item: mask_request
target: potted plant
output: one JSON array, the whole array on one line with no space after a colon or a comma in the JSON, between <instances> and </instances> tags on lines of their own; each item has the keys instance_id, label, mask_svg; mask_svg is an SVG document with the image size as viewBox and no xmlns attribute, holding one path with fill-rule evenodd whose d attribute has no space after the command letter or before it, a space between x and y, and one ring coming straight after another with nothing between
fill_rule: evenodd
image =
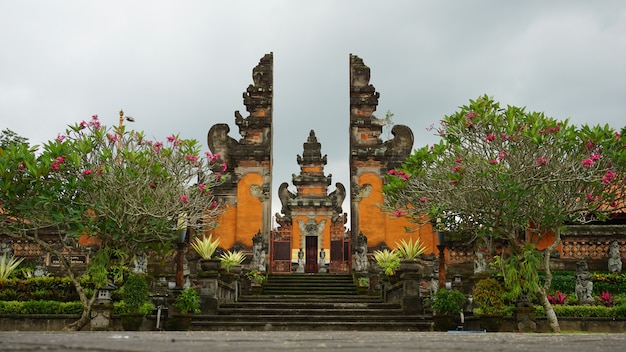
<instances>
[{"instance_id":1,"label":"potted plant","mask_svg":"<svg viewBox=\"0 0 626 352\"><path fill-rule=\"evenodd\" d=\"M265 274L258 270L251 270L245 274L245 278L250 281L250 292L253 294L260 294L262 291L262 285L265 280L267 280L267 276Z\"/></svg>"},{"instance_id":2,"label":"potted plant","mask_svg":"<svg viewBox=\"0 0 626 352\"><path fill-rule=\"evenodd\" d=\"M185 288L187 289L180 290L174 302L173 306L179 310L179 314L174 314L168 319L167 324L168 330L184 331L189 330L193 315L201 312L200 307L200 297L196 290L192 288Z\"/></svg>"},{"instance_id":3,"label":"potted plant","mask_svg":"<svg viewBox=\"0 0 626 352\"><path fill-rule=\"evenodd\" d=\"M493 278L488 278L478 281L473 291L473 296L474 302L479 306L474 311L480 318L481 327L487 331L494 332L498 331L503 319L504 299L505 291L499 282Z\"/></svg>"},{"instance_id":4,"label":"potted plant","mask_svg":"<svg viewBox=\"0 0 626 352\"><path fill-rule=\"evenodd\" d=\"M212 239L212 235L209 235L209 237L204 236L202 237L196 237L192 243L191 241L191 246L198 254L201 258L200 262L202 270L207 271L215 271L219 270L220 265L220 261L212 259L215 252L219 245L219 238L214 240Z\"/></svg>"},{"instance_id":5,"label":"potted plant","mask_svg":"<svg viewBox=\"0 0 626 352\"><path fill-rule=\"evenodd\" d=\"M242 264L245 259L245 255L240 251L226 251L220 255L221 267L226 270L229 274L233 269Z\"/></svg>"},{"instance_id":6,"label":"potted plant","mask_svg":"<svg viewBox=\"0 0 626 352\"><path fill-rule=\"evenodd\" d=\"M397 269L400 263L400 258L399 253L393 250L384 249L382 250L375 250L373 253L374 259L377 264L383 271L386 277L388 278L394 275L395 270Z\"/></svg>"},{"instance_id":7,"label":"potted plant","mask_svg":"<svg viewBox=\"0 0 626 352\"><path fill-rule=\"evenodd\" d=\"M462 292L454 289L450 290L443 288L436 292L431 302L431 308L434 312L433 316L434 324L434 331L446 331L456 329L461 320L456 317L459 317L464 303L466 299Z\"/></svg>"},{"instance_id":8,"label":"potted plant","mask_svg":"<svg viewBox=\"0 0 626 352\"><path fill-rule=\"evenodd\" d=\"M138 331L140 327L144 317L151 309L145 307L148 302L148 287L146 279L143 275L131 273L128 276L122 287L122 292L121 294L123 302L121 306L121 322L125 331Z\"/></svg>"},{"instance_id":9,"label":"potted plant","mask_svg":"<svg viewBox=\"0 0 626 352\"><path fill-rule=\"evenodd\" d=\"M425 252L426 248L419 238L413 241L411 237L408 242L401 238L400 242L396 242L397 248L397 252L400 258L399 270L405 272L409 271L416 272L422 269L422 264L418 260L419 256Z\"/></svg>"},{"instance_id":10,"label":"potted plant","mask_svg":"<svg viewBox=\"0 0 626 352\"><path fill-rule=\"evenodd\" d=\"M226 251L220 255L221 267L224 271L220 275L224 282L229 283L233 282L241 271L241 265L245 259L245 255L240 251Z\"/></svg>"}]
</instances>

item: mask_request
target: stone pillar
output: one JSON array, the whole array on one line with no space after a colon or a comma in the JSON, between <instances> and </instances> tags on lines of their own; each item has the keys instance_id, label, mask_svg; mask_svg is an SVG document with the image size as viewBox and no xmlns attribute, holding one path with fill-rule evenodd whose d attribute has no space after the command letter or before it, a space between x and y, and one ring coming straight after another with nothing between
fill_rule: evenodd
<instances>
[{"instance_id":1,"label":"stone pillar","mask_svg":"<svg viewBox=\"0 0 626 352\"><path fill-rule=\"evenodd\" d=\"M217 313L219 298L218 300L219 278L219 274L217 271L211 272L204 271L199 274L200 278L200 292L201 310L203 314L215 314Z\"/></svg>"},{"instance_id":2,"label":"stone pillar","mask_svg":"<svg viewBox=\"0 0 626 352\"><path fill-rule=\"evenodd\" d=\"M417 314L423 312L423 303L420 291L420 282L422 277L423 265L417 261L411 260L402 261L398 270L400 275L400 279L402 283L402 299L401 301L403 310L407 314Z\"/></svg>"}]
</instances>

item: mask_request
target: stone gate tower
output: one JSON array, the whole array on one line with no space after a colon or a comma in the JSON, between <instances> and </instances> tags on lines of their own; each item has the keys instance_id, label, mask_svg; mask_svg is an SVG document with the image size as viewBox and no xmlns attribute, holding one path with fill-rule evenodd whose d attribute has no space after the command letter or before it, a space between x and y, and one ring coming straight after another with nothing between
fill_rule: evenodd
<instances>
[{"instance_id":1,"label":"stone gate tower","mask_svg":"<svg viewBox=\"0 0 626 352\"><path fill-rule=\"evenodd\" d=\"M215 236L220 238L220 246L224 248L240 247L251 248L253 235L260 233L267 240L271 227L272 140L273 67L273 53L264 56L253 70L252 75L253 82L243 94L243 102L249 114L245 117L235 110L235 122L242 138L237 140L228 136L230 129L228 124L223 123L212 126L208 134L208 145L213 154L220 154L220 164L225 161L230 178L214 190L215 197L226 204L226 210L218 220L219 226L212 231Z\"/></svg>"}]
</instances>

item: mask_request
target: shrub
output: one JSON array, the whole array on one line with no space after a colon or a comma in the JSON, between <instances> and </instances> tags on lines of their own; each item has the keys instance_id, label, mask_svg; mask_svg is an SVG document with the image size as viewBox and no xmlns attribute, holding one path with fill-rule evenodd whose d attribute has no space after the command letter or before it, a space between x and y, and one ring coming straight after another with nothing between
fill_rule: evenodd
<instances>
[{"instance_id":1,"label":"shrub","mask_svg":"<svg viewBox=\"0 0 626 352\"><path fill-rule=\"evenodd\" d=\"M140 308L147 302L148 296L148 287L146 279L143 275L135 274L130 273L122 287L122 298L128 311L127 313L139 313Z\"/></svg>"},{"instance_id":2,"label":"shrub","mask_svg":"<svg viewBox=\"0 0 626 352\"><path fill-rule=\"evenodd\" d=\"M179 309L181 314L200 313L200 298L198 294L195 289L191 288L187 288L180 291L180 292L174 303L174 306Z\"/></svg>"},{"instance_id":3,"label":"shrub","mask_svg":"<svg viewBox=\"0 0 626 352\"><path fill-rule=\"evenodd\" d=\"M559 304L561 305L567 303L565 302L569 299L570 295L563 295L563 293L559 291L554 295L549 295L548 293L547 298L548 300L552 305Z\"/></svg>"},{"instance_id":4,"label":"shrub","mask_svg":"<svg viewBox=\"0 0 626 352\"><path fill-rule=\"evenodd\" d=\"M485 314L502 314L502 310L504 306L503 296L504 294L504 289L494 278L487 278L479 281L476 285L473 291L473 296L474 300Z\"/></svg>"},{"instance_id":5,"label":"shrub","mask_svg":"<svg viewBox=\"0 0 626 352\"><path fill-rule=\"evenodd\" d=\"M18 300L20 296L18 292L15 290L11 288L6 288L1 291L0 292L0 301L13 301Z\"/></svg>"},{"instance_id":6,"label":"shrub","mask_svg":"<svg viewBox=\"0 0 626 352\"><path fill-rule=\"evenodd\" d=\"M462 309L464 303L466 299L462 292L455 290L448 290L443 288L436 292L431 303L431 309L435 311L438 314L448 315L460 313Z\"/></svg>"},{"instance_id":7,"label":"shrub","mask_svg":"<svg viewBox=\"0 0 626 352\"><path fill-rule=\"evenodd\" d=\"M114 302L113 313L116 314L127 314L131 312L129 308L126 305L124 301L119 301L121 302ZM154 309L154 305L150 302L145 302L134 311L137 313L146 315L151 313Z\"/></svg>"},{"instance_id":8,"label":"shrub","mask_svg":"<svg viewBox=\"0 0 626 352\"><path fill-rule=\"evenodd\" d=\"M70 302L48 301L39 300L35 301L28 301L24 302L16 301L0 301L0 314L81 314L83 310L82 303L78 301Z\"/></svg>"},{"instance_id":9,"label":"shrub","mask_svg":"<svg viewBox=\"0 0 626 352\"><path fill-rule=\"evenodd\" d=\"M614 304L614 299L613 295L609 292L605 291L602 291L600 295L596 297L596 299L598 303L607 307L612 307Z\"/></svg>"}]
</instances>

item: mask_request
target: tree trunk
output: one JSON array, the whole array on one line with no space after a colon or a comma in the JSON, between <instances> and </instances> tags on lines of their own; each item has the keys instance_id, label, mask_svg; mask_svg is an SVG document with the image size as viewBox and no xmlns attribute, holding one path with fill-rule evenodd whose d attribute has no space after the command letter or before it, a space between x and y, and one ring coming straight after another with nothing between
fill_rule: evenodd
<instances>
[{"instance_id":1,"label":"tree trunk","mask_svg":"<svg viewBox=\"0 0 626 352\"><path fill-rule=\"evenodd\" d=\"M552 275L550 267L550 254L557 246L560 242L560 228L554 230L554 234L555 238L554 242L548 247L544 250L544 268L546 276L544 286L539 289L539 293L541 302L544 308L547 319L551 328L553 332L560 333L560 328L558 320L553 308L551 304L547 298L551 285Z\"/></svg>"},{"instance_id":2,"label":"tree trunk","mask_svg":"<svg viewBox=\"0 0 626 352\"><path fill-rule=\"evenodd\" d=\"M97 297L98 291L96 287L91 298L87 297L83 288L80 282L76 277L72 269L71 264L63 254L63 252L54 248L44 241L40 240L36 235L32 239L38 243L41 246L46 249L47 252L54 254L58 257L67 274L74 286L78 294L83 307L83 312L78 320L68 325L63 328L64 331L80 331L90 320L91 309Z\"/></svg>"}]
</instances>

